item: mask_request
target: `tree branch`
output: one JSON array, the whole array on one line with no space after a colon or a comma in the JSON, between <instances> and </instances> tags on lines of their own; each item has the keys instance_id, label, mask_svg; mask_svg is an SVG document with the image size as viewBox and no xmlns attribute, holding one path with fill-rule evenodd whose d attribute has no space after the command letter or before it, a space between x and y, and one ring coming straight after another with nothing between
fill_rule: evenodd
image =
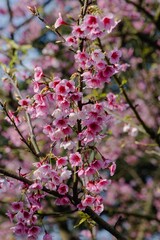
<instances>
[{"instance_id":1,"label":"tree branch","mask_svg":"<svg viewBox=\"0 0 160 240\"><path fill-rule=\"evenodd\" d=\"M91 208L87 207L85 211L84 212L88 214L92 219L93 220L101 227L109 232L119 240L127 240L127 238L123 236L115 229L105 221L92 210Z\"/></svg>"},{"instance_id":2,"label":"tree branch","mask_svg":"<svg viewBox=\"0 0 160 240\"><path fill-rule=\"evenodd\" d=\"M116 207L109 207L108 211L107 209L103 211L105 212L102 213L105 213L109 215L116 214L122 214L129 217L140 218L150 221L152 221L153 220L158 222L159 224L160 222L160 221L156 216L147 214L143 214L135 212L128 212L124 210L118 210L114 208Z\"/></svg>"},{"instance_id":3,"label":"tree branch","mask_svg":"<svg viewBox=\"0 0 160 240\"><path fill-rule=\"evenodd\" d=\"M11 171L0 168L0 173L4 175L5 176L7 176L22 182L29 185L29 186L33 184L35 182L30 180L29 180L26 178L22 176L19 176L12 172ZM52 190L50 190L45 187L43 187L42 190L47 193L54 196L55 197L64 197L57 192Z\"/></svg>"},{"instance_id":4,"label":"tree branch","mask_svg":"<svg viewBox=\"0 0 160 240\"><path fill-rule=\"evenodd\" d=\"M86 210L83 211L88 214L91 218L93 220L98 224L104 229L111 233L114 236L119 240L127 240L126 238L122 236L119 232L106 222L91 209L92 208L87 207ZM29 186L33 184L34 182L25 178L26 177L16 175L16 174L10 171L0 168L0 173L4 175L5 176L7 176L22 182L29 185ZM57 192L52 190L50 190L45 187L43 187L42 190L47 193L55 197L62 197L65 195L61 195ZM72 197L69 195L66 196L71 200L72 200Z\"/></svg>"}]
</instances>

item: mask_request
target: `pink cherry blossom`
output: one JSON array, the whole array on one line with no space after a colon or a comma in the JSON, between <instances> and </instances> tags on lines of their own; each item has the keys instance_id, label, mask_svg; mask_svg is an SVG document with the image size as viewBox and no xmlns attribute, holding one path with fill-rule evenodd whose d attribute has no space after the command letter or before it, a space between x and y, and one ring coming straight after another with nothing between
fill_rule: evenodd
<instances>
[{"instance_id":1,"label":"pink cherry blossom","mask_svg":"<svg viewBox=\"0 0 160 240\"><path fill-rule=\"evenodd\" d=\"M112 184L111 183L111 180L103 179L101 179L98 183L97 181L97 185L96 183L98 189L101 191L107 190L108 189L108 185Z\"/></svg>"},{"instance_id":2,"label":"pink cherry blossom","mask_svg":"<svg viewBox=\"0 0 160 240\"><path fill-rule=\"evenodd\" d=\"M111 177L112 176L113 176L116 170L116 163L114 161L113 163L109 168Z\"/></svg>"},{"instance_id":3,"label":"pink cherry blossom","mask_svg":"<svg viewBox=\"0 0 160 240\"><path fill-rule=\"evenodd\" d=\"M82 158L80 153L76 152L77 153L70 154L69 161L72 167L81 166L82 164Z\"/></svg>"},{"instance_id":4,"label":"pink cherry blossom","mask_svg":"<svg viewBox=\"0 0 160 240\"><path fill-rule=\"evenodd\" d=\"M115 50L112 51L108 53L109 60L111 64L115 64L119 63L119 60L122 54L121 51L115 49Z\"/></svg>"},{"instance_id":5,"label":"pink cherry blossom","mask_svg":"<svg viewBox=\"0 0 160 240\"><path fill-rule=\"evenodd\" d=\"M116 21L114 20L112 15L109 15L105 17L102 19L103 26L105 30L107 30L108 33L110 33L115 26L116 26L118 22L114 22Z\"/></svg>"},{"instance_id":6,"label":"pink cherry blossom","mask_svg":"<svg viewBox=\"0 0 160 240\"><path fill-rule=\"evenodd\" d=\"M36 67L34 70L35 74L34 72L34 80L37 81L41 80L41 79L44 75L41 67Z\"/></svg>"},{"instance_id":7,"label":"pink cherry blossom","mask_svg":"<svg viewBox=\"0 0 160 240\"><path fill-rule=\"evenodd\" d=\"M17 212L23 209L23 202L14 202L10 205L12 206L12 210L15 212Z\"/></svg>"},{"instance_id":8,"label":"pink cherry blossom","mask_svg":"<svg viewBox=\"0 0 160 240\"><path fill-rule=\"evenodd\" d=\"M40 227L36 226L32 226L34 227L29 228L28 235L29 237L34 236L32 237L37 237L40 232Z\"/></svg>"},{"instance_id":9,"label":"pink cherry blossom","mask_svg":"<svg viewBox=\"0 0 160 240\"><path fill-rule=\"evenodd\" d=\"M53 239L51 235L49 233L45 233L44 237L43 235L43 240L52 240Z\"/></svg>"},{"instance_id":10,"label":"pink cherry blossom","mask_svg":"<svg viewBox=\"0 0 160 240\"><path fill-rule=\"evenodd\" d=\"M91 206L92 206L95 200L95 198L89 195L86 195L84 200L82 200L82 204L84 207Z\"/></svg>"},{"instance_id":11,"label":"pink cherry blossom","mask_svg":"<svg viewBox=\"0 0 160 240\"><path fill-rule=\"evenodd\" d=\"M59 13L59 16L54 25L56 30L58 28L62 25L68 25L62 18L61 13Z\"/></svg>"},{"instance_id":12,"label":"pink cherry blossom","mask_svg":"<svg viewBox=\"0 0 160 240\"><path fill-rule=\"evenodd\" d=\"M20 101L19 99L19 104L24 107L27 107L29 105L30 101L30 99L21 99Z\"/></svg>"},{"instance_id":13,"label":"pink cherry blossom","mask_svg":"<svg viewBox=\"0 0 160 240\"><path fill-rule=\"evenodd\" d=\"M69 189L67 185L62 183L62 185L61 183L58 189L58 193L62 195L65 195L68 191Z\"/></svg>"},{"instance_id":14,"label":"pink cherry blossom","mask_svg":"<svg viewBox=\"0 0 160 240\"><path fill-rule=\"evenodd\" d=\"M60 157L62 158L59 158L56 160L56 164L58 168L62 168L63 166L67 165L67 157Z\"/></svg>"}]
</instances>

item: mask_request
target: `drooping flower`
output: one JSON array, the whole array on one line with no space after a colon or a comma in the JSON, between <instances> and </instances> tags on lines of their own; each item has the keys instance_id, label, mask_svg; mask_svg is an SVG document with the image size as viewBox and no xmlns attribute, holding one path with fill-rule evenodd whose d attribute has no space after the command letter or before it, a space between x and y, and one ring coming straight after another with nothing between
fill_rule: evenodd
<instances>
[{"instance_id":1,"label":"drooping flower","mask_svg":"<svg viewBox=\"0 0 160 240\"><path fill-rule=\"evenodd\" d=\"M54 25L55 26L55 30L56 29L62 25L68 25L62 18L61 13L59 13L59 16Z\"/></svg>"}]
</instances>

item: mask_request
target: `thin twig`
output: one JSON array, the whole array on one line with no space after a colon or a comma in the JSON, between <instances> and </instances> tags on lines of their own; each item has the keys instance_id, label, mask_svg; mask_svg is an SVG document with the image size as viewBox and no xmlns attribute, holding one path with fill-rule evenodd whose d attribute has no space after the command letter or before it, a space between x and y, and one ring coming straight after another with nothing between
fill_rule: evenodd
<instances>
[{"instance_id":1,"label":"thin twig","mask_svg":"<svg viewBox=\"0 0 160 240\"><path fill-rule=\"evenodd\" d=\"M31 142L32 145L36 154L36 156L40 156L42 155L39 149L38 145L36 141L36 139L33 128L31 120L29 113L25 112L26 117L29 129L30 134ZM10 81L14 88L16 92L16 93L20 99L23 99L22 95L13 79L7 74Z\"/></svg>"},{"instance_id":2,"label":"thin twig","mask_svg":"<svg viewBox=\"0 0 160 240\"><path fill-rule=\"evenodd\" d=\"M103 211L105 212L102 213L105 213L109 215L118 214L122 214L129 217L140 218L150 221L154 221L153 220L158 222L159 224L160 222L160 221L157 217L153 215L145 214L134 212L130 212L123 210L118 210L114 207L109 207L108 211L107 209Z\"/></svg>"},{"instance_id":3,"label":"thin twig","mask_svg":"<svg viewBox=\"0 0 160 240\"><path fill-rule=\"evenodd\" d=\"M32 145L29 144L27 140L26 140L21 132L15 123L16 122L12 119L7 110L5 104L4 105L1 101L0 104L2 106L3 110L4 111L6 115L12 123L18 134L19 134L21 141L25 143L25 144L28 148L33 154L35 157L39 158L39 154L36 153L32 146Z\"/></svg>"},{"instance_id":4,"label":"thin twig","mask_svg":"<svg viewBox=\"0 0 160 240\"><path fill-rule=\"evenodd\" d=\"M160 137L159 135L155 133L153 129L148 127L147 125L143 120L138 112L136 108L133 104L128 95L124 87L121 83L121 82L117 76L113 76L113 77L119 86L122 91L123 94L127 102L134 113L138 121L139 121L143 128L146 132L151 138L151 139L155 140L158 145L159 147L160 145ZM103 46L100 39L98 37L98 42L99 46L102 51L103 53L104 51ZM106 60L107 62L107 59Z\"/></svg>"},{"instance_id":5,"label":"thin twig","mask_svg":"<svg viewBox=\"0 0 160 240\"><path fill-rule=\"evenodd\" d=\"M139 11L145 14L145 16L147 16L157 28L158 29L160 29L160 25L159 22L156 21L154 17L154 15L153 15L143 7L138 4L135 2L128 0L126 0L127 3L132 5L136 7L138 11Z\"/></svg>"}]
</instances>

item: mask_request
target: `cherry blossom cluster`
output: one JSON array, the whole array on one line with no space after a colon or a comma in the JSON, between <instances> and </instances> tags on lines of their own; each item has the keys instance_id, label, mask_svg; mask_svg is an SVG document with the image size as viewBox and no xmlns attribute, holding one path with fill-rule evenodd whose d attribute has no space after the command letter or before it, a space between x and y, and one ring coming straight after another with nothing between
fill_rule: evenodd
<instances>
[{"instance_id":1,"label":"cherry blossom cluster","mask_svg":"<svg viewBox=\"0 0 160 240\"><path fill-rule=\"evenodd\" d=\"M27 237L28 240L36 240L41 231L41 227L40 227L38 222L37 211L42 209L41 202L41 200L47 195L42 191L42 185L38 182L36 180L36 182L29 186L28 184L21 184L21 191L25 193L25 198L24 196L22 201L12 202L10 210L7 213L7 215L10 219L12 223L17 222L15 226L11 228L14 233L18 236L23 237ZM47 235L51 239L52 239L47 232L45 233L43 240L47 239Z\"/></svg>"},{"instance_id":2,"label":"cherry blossom cluster","mask_svg":"<svg viewBox=\"0 0 160 240\"><path fill-rule=\"evenodd\" d=\"M75 59L77 71L75 74L75 78L67 79L56 76L52 78L48 77L43 71L41 67L36 67L32 84L33 88L33 96L20 99L19 101L20 109L26 111L30 116L33 121L41 121L40 131L50 139L51 145L58 147L61 155L57 154L52 150L52 163L48 156L34 165L34 170L32 174L32 180L34 183L30 186L23 184L22 188L26 195L25 202L21 201L12 203L11 210L8 215L12 221L16 221L16 225L12 228L16 235L22 236L26 236L30 239L37 239L40 232L40 228L38 224L37 212L42 209L41 202L47 194L44 190L56 192L55 205L67 205L76 210L84 211L87 207L91 207L98 215L102 212L104 207L101 192L106 191L111 183L110 176L114 175L116 168L116 163L109 159L105 159L95 145L107 136L107 132L114 119L112 112L117 111L123 111L127 106L117 100L117 96L112 93L108 93L101 101L94 99L87 99L88 90L103 88L105 84L111 82L111 77L123 69L123 65L118 64L122 53L117 49L105 53L101 48L96 46L91 50L87 46L86 42L95 40L111 32L118 22L111 17L105 17L101 19L100 16L91 15L87 15L81 20L81 24L74 26L70 35L66 40L68 45L76 48ZM67 24L60 15L55 24L55 28L59 27ZM83 48L78 48L79 41L83 41ZM50 239L47 232L43 239ZM11 118L15 121L15 117L12 112ZM91 154L94 153L94 158Z\"/></svg>"},{"instance_id":3,"label":"cherry blossom cluster","mask_svg":"<svg viewBox=\"0 0 160 240\"><path fill-rule=\"evenodd\" d=\"M79 39L95 40L95 39L103 37L106 33L110 33L116 26L118 23L118 21L115 21L112 15L105 16L102 20L100 16L98 16L87 14L84 18L81 24L77 26L73 26L72 34L67 39L67 41L69 45L73 45L77 44ZM61 15L55 24L55 26L56 28L66 23L61 19ZM58 25L57 23L58 21Z\"/></svg>"}]
</instances>

